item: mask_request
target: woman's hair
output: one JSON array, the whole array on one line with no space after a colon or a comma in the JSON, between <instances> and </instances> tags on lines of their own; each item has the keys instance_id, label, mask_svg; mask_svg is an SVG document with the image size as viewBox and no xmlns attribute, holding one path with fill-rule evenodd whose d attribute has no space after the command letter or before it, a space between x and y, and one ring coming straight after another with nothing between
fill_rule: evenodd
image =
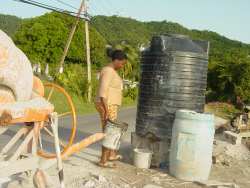
<instances>
[{"instance_id":1,"label":"woman's hair","mask_svg":"<svg viewBox=\"0 0 250 188\"><path fill-rule=\"evenodd\" d=\"M108 48L107 51L108 58L109 57L113 60L111 61L118 60L127 60L127 56L125 52L121 50L117 49L118 50L114 50L110 48Z\"/></svg>"}]
</instances>

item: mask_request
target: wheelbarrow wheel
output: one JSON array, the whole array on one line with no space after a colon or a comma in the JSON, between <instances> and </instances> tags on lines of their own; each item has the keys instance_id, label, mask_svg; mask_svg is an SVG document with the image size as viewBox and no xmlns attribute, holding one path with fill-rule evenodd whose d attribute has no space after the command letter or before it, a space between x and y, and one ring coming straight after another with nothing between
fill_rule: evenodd
<instances>
[{"instance_id":1,"label":"wheelbarrow wheel","mask_svg":"<svg viewBox=\"0 0 250 188\"><path fill-rule=\"evenodd\" d=\"M76 133L77 122L76 111L72 99L68 93L63 88L56 84L52 83L44 83L45 92L44 97L52 104L54 105L54 111L58 113L58 132L60 143L61 155L63 155L72 145L74 141ZM39 132L38 139L38 155L44 158L52 159L50 158L56 158L56 153L54 149L54 143L53 132L51 126L49 122L41 122L41 128Z\"/></svg>"}]
</instances>

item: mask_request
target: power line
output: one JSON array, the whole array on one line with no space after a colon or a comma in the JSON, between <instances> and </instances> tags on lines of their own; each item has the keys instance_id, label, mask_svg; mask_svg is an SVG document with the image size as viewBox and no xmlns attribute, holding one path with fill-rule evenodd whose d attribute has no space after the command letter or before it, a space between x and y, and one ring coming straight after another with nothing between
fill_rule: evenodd
<instances>
[{"instance_id":1,"label":"power line","mask_svg":"<svg viewBox=\"0 0 250 188\"><path fill-rule=\"evenodd\" d=\"M53 11L61 13L75 17L77 17L77 13L75 12L70 11L59 8L52 6L46 4L31 0L13 0L15 1L23 3L28 4L42 8ZM79 17L82 19L88 20L90 19L90 15L85 13L84 13L79 15L83 17Z\"/></svg>"}]
</instances>

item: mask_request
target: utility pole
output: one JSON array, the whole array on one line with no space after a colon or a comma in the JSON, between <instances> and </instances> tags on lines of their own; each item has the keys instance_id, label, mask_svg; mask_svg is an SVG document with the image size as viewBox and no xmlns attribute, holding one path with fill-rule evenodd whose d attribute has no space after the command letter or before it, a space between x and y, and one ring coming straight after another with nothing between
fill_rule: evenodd
<instances>
[{"instance_id":1,"label":"utility pole","mask_svg":"<svg viewBox=\"0 0 250 188\"><path fill-rule=\"evenodd\" d=\"M82 12L85 6L85 2L86 1L82 0L80 7L77 14L76 20L72 28L70 33L66 44L64 50L63 54L61 58L59 70L59 73L62 73L63 71L63 67L64 61L68 52L70 45L74 35L75 31L80 19L80 15Z\"/></svg>"},{"instance_id":2,"label":"utility pole","mask_svg":"<svg viewBox=\"0 0 250 188\"><path fill-rule=\"evenodd\" d=\"M86 45L86 49L87 65L87 75L88 87L87 98L88 102L91 102L92 95L92 91L91 76L91 62L90 51L90 47L89 30L89 24L88 20L85 20L85 29ZM83 0L84 4L84 9L86 16L88 12L87 1L85 0Z\"/></svg>"}]
</instances>

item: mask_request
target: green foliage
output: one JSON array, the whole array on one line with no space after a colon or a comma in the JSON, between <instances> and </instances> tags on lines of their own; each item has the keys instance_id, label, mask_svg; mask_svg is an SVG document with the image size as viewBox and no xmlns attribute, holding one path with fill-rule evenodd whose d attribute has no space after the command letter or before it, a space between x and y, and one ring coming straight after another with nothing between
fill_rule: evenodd
<instances>
[{"instance_id":1,"label":"green foliage","mask_svg":"<svg viewBox=\"0 0 250 188\"><path fill-rule=\"evenodd\" d=\"M64 70L63 74L59 74L56 79L57 82L62 86L66 88L71 93L73 93L78 96L84 96L86 88L87 88L86 80L83 67L79 65L68 65L66 66L65 67L65 72Z\"/></svg>"},{"instance_id":2,"label":"green foliage","mask_svg":"<svg viewBox=\"0 0 250 188\"><path fill-rule=\"evenodd\" d=\"M96 16L94 17L93 17L91 22L94 27L101 33L108 42L111 45L115 45L123 43L121 42L126 42L134 47L139 47L137 46L141 44L147 42L150 37L150 33L145 29L145 24L136 20L130 18L126 18L117 16L106 17L108 16Z\"/></svg>"},{"instance_id":3,"label":"green foliage","mask_svg":"<svg viewBox=\"0 0 250 188\"><path fill-rule=\"evenodd\" d=\"M82 98L85 100L87 99L87 93L88 85L87 76L87 72L86 68L78 64L67 64L63 73L58 75L57 74L56 81L57 83L62 86L70 92L70 93ZM94 98L96 92L97 84L97 80L95 77L95 72L93 72L92 83L92 87L93 91L92 93Z\"/></svg>"},{"instance_id":4,"label":"green foliage","mask_svg":"<svg viewBox=\"0 0 250 188\"><path fill-rule=\"evenodd\" d=\"M127 54L128 58L128 60L126 64L122 70L121 73L123 78L128 79L135 81L138 81L139 79L139 52L134 48L131 45L127 44L120 44L115 46L115 49L121 49Z\"/></svg>"},{"instance_id":5,"label":"green foliage","mask_svg":"<svg viewBox=\"0 0 250 188\"><path fill-rule=\"evenodd\" d=\"M138 88L128 88L124 90L124 92L123 96L131 99L134 101L137 99L138 93Z\"/></svg>"},{"instance_id":6,"label":"green foliage","mask_svg":"<svg viewBox=\"0 0 250 188\"><path fill-rule=\"evenodd\" d=\"M7 33L8 35L12 37L18 29L21 23L21 19L15 16L7 15L1 15L0 13L0 29Z\"/></svg>"},{"instance_id":7,"label":"green foliage","mask_svg":"<svg viewBox=\"0 0 250 188\"><path fill-rule=\"evenodd\" d=\"M57 64L60 60L70 31L72 26L75 21L72 17L57 13L49 13L42 16L30 19L23 20L20 28L16 34L14 38L15 43L24 51L32 62L35 62ZM82 21L81 21L77 28L76 32L74 36L67 56L64 62L77 63L86 63L86 53L84 31L84 25ZM90 27L91 53L91 57L93 65L99 67L106 62L105 49L106 41L94 28Z\"/></svg>"},{"instance_id":8,"label":"green foliage","mask_svg":"<svg viewBox=\"0 0 250 188\"><path fill-rule=\"evenodd\" d=\"M240 96L244 101L250 101L250 59L247 52L242 51L235 49L225 53L225 54L216 60L212 59L209 67L208 82L209 87L210 91L213 91L214 98L225 101L226 100L235 101L236 96Z\"/></svg>"}]
</instances>

